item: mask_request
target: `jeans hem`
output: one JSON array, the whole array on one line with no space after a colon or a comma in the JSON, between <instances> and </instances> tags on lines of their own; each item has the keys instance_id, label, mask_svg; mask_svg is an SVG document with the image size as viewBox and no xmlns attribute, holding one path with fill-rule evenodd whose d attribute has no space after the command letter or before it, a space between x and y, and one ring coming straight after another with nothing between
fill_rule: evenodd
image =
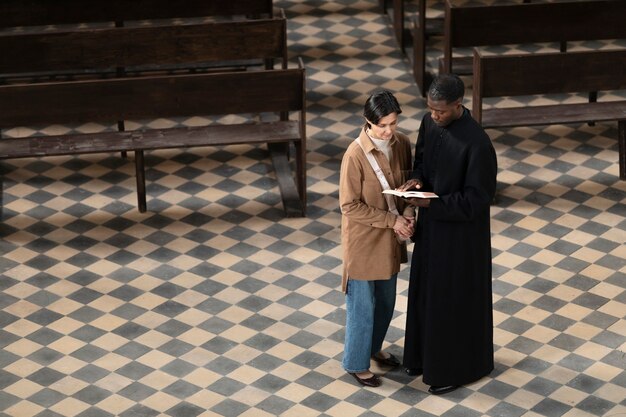
<instances>
[{"instance_id":1,"label":"jeans hem","mask_svg":"<svg viewBox=\"0 0 626 417\"><path fill-rule=\"evenodd\" d=\"M357 373L365 372L369 371L369 368L361 370L349 370L345 368L344 369L345 371L352 374Z\"/></svg>"}]
</instances>

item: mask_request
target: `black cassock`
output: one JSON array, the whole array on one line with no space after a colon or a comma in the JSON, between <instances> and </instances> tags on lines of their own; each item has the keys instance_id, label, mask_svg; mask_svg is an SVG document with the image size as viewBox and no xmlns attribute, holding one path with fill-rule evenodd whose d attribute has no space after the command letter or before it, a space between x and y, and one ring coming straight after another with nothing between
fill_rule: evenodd
<instances>
[{"instance_id":1,"label":"black cassock","mask_svg":"<svg viewBox=\"0 0 626 417\"><path fill-rule=\"evenodd\" d=\"M423 382L429 385L442 386L467 384L489 374L493 368L492 267L491 260L490 205L495 195L497 167L495 152L489 137L471 116L468 110L464 109L463 115L444 128L438 127L427 113L424 117L419 131L412 177L423 181L423 191L433 191L441 198L431 200L430 208L420 208L413 238L415 242L411 267L404 354L404 365L409 368L423 368Z\"/></svg>"}]
</instances>

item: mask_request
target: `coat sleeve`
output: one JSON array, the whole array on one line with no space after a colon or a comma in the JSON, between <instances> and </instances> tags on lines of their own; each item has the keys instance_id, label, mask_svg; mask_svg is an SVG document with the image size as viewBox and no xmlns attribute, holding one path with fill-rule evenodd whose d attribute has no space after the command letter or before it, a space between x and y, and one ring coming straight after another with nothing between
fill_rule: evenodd
<instances>
[{"instance_id":1,"label":"coat sleeve","mask_svg":"<svg viewBox=\"0 0 626 417\"><path fill-rule=\"evenodd\" d=\"M349 149L344 156L341 166L339 194L341 213L351 220L377 228L392 228L395 223L396 216L388 211L367 204L363 199L363 188L364 168L349 147Z\"/></svg>"},{"instance_id":2,"label":"coat sleeve","mask_svg":"<svg viewBox=\"0 0 626 417\"><path fill-rule=\"evenodd\" d=\"M459 190L443 195L438 199L432 199L428 215L433 219L449 221L472 221L483 214L489 207L495 195L497 170L497 161L494 149L489 139L480 140L468 149L464 171L459 173L465 178Z\"/></svg>"},{"instance_id":3,"label":"coat sleeve","mask_svg":"<svg viewBox=\"0 0 626 417\"><path fill-rule=\"evenodd\" d=\"M402 183L411 178L412 172L413 172L411 168L412 154L411 143L407 136L405 142L404 140L402 144L403 148L403 152L406 158L405 160L406 162L402 168ZM401 212L403 216L408 217L415 217L415 207L409 204L407 204L405 200L400 198L396 198L396 204L400 211L401 207Z\"/></svg>"},{"instance_id":4,"label":"coat sleeve","mask_svg":"<svg viewBox=\"0 0 626 417\"><path fill-rule=\"evenodd\" d=\"M408 179L417 179L423 182L423 157L424 147L425 127L425 123L423 118L418 133L416 144L413 166L413 169Z\"/></svg>"}]
</instances>

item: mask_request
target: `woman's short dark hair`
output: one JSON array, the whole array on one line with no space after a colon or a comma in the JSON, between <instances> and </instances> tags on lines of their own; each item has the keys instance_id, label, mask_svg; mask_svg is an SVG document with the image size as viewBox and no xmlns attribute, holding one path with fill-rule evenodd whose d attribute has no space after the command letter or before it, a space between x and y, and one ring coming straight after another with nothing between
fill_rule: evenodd
<instances>
[{"instance_id":1,"label":"woman's short dark hair","mask_svg":"<svg viewBox=\"0 0 626 417\"><path fill-rule=\"evenodd\" d=\"M365 103L363 116L372 123L377 124L384 117L392 113L400 114L402 112L398 102L394 95L390 91L382 89L383 90L378 90L371 94ZM371 128L367 122L366 123L366 127Z\"/></svg>"},{"instance_id":2,"label":"woman's short dark hair","mask_svg":"<svg viewBox=\"0 0 626 417\"><path fill-rule=\"evenodd\" d=\"M444 101L448 104L463 98L465 91L465 87L463 81L455 74L441 74L434 78L428 90L428 97L434 101Z\"/></svg>"}]
</instances>

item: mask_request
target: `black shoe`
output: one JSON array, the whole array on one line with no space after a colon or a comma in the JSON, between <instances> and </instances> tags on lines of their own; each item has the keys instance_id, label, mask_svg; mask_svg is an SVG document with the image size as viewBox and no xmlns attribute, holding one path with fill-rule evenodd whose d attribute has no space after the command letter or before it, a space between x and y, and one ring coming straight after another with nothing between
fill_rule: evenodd
<instances>
[{"instance_id":1,"label":"black shoe","mask_svg":"<svg viewBox=\"0 0 626 417\"><path fill-rule=\"evenodd\" d=\"M385 358L381 358L376 356L377 355L372 355L371 358L376 362L382 365L392 367L394 368L399 366L400 364L399 360L393 355L389 353L389 357Z\"/></svg>"},{"instance_id":2,"label":"black shoe","mask_svg":"<svg viewBox=\"0 0 626 417\"><path fill-rule=\"evenodd\" d=\"M373 374L373 376L368 378L361 378L355 373L348 373L355 378L358 383L364 386L371 387L378 387L381 385L381 381L379 377L377 375Z\"/></svg>"},{"instance_id":3,"label":"black shoe","mask_svg":"<svg viewBox=\"0 0 626 417\"><path fill-rule=\"evenodd\" d=\"M405 368L404 371L408 376L418 376L422 374L423 372L424 371L420 368Z\"/></svg>"},{"instance_id":4,"label":"black shoe","mask_svg":"<svg viewBox=\"0 0 626 417\"><path fill-rule=\"evenodd\" d=\"M430 393L434 395L439 395L451 392L455 390L460 387L457 385L450 385L446 386L431 386L428 391Z\"/></svg>"}]
</instances>

